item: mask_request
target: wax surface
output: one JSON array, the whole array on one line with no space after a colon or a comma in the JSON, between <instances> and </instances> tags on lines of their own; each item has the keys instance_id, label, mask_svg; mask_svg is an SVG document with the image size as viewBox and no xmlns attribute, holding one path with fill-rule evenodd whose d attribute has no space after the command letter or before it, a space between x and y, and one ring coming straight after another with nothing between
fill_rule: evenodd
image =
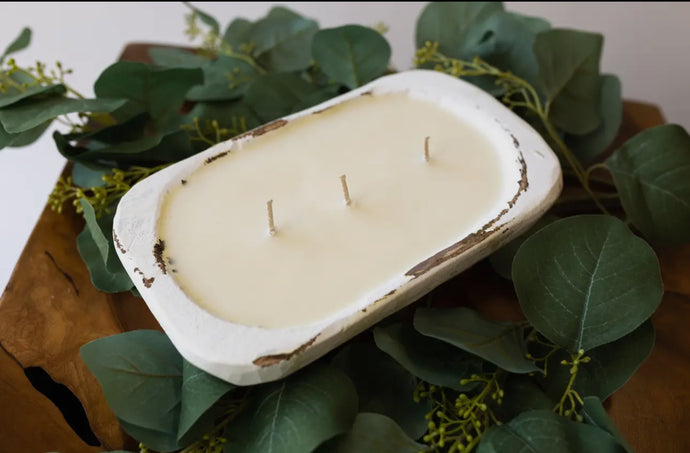
<instances>
[{"instance_id":1,"label":"wax surface","mask_svg":"<svg viewBox=\"0 0 690 453\"><path fill-rule=\"evenodd\" d=\"M401 278L410 268L476 230L478 220L506 205L504 180L516 185L517 176L508 179L496 147L476 129L448 111L429 102L400 94L361 96L314 115L292 121L285 126L235 146L228 155L198 169L166 196L157 227L175 280L191 299L214 315L238 324L274 328L312 323L382 292L382 288ZM272 199L277 234L269 236L265 202ZM346 207L339 176L346 174L352 205ZM424 161L424 140L428 135L430 160Z\"/></svg>"}]
</instances>

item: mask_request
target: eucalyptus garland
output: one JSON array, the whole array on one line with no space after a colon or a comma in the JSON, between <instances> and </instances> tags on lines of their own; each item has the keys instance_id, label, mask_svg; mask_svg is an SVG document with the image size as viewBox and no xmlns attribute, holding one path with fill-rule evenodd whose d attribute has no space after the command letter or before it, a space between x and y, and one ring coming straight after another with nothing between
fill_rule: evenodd
<instances>
[{"instance_id":1,"label":"eucalyptus garland","mask_svg":"<svg viewBox=\"0 0 690 453\"><path fill-rule=\"evenodd\" d=\"M437 308L430 293L411 321L389 319L315 363L281 381L241 388L209 375L185 361L162 332L140 330L100 339L82 346L81 356L103 387L106 399L125 431L140 442L140 451L317 453L404 452L629 452L633 451L605 413L601 403L624 384L647 357L654 345L654 329L649 319L662 299L663 285L654 246L690 243L690 135L677 124L648 129L610 152L622 120L621 83L616 76L599 72L603 37L595 33L553 28L546 20L505 11L502 3L445 3L429 3L416 22L416 66L446 72L482 87L535 127L559 155L570 188L531 230L489 258L494 270L513 283L525 320L514 324L486 319L470 308ZM193 52L174 48L151 48L152 64L118 61L104 70L94 84L95 99L86 99L64 81L71 71L62 65L22 67L10 55L29 45L31 32L25 29L0 57L0 147L23 146L35 141L55 119L69 126L70 132L52 134L59 153L74 163L72 176L59 181L48 201L57 212L70 202L87 220L77 244L96 288L110 293L134 289L116 256L110 232L117 202L135 182L175 162L264 123L330 99L388 73L391 50L382 28L351 25L327 29L287 8L276 7L257 22L236 18L222 31L218 20L190 5L186 34L201 45Z\"/></svg>"}]
</instances>

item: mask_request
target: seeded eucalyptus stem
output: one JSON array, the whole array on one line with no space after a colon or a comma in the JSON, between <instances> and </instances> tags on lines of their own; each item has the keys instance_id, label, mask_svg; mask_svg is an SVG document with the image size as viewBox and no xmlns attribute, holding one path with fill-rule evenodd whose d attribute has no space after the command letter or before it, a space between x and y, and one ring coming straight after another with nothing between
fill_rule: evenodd
<instances>
[{"instance_id":1,"label":"seeded eucalyptus stem","mask_svg":"<svg viewBox=\"0 0 690 453\"><path fill-rule=\"evenodd\" d=\"M467 385L473 383L478 383L481 389L471 394L461 393L454 401L447 397L444 388L420 382L415 395L415 401L425 398L431 402L432 410L425 416L429 420L427 433L422 440L429 445L423 452L435 452L446 451L450 453L471 451L478 445L484 432L492 426L501 424L494 414L491 405L486 403L491 400L500 405L504 396L504 392L499 382L505 373L502 369L497 369L494 373L474 374L468 379L463 379L460 385Z\"/></svg>"},{"instance_id":2,"label":"seeded eucalyptus stem","mask_svg":"<svg viewBox=\"0 0 690 453\"><path fill-rule=\"evenodd\" d=\"M86 188L82 188L73 183L72 177L60 177L49 197L48 203L53 211L61 213L64 202L70 201L75 208L77 213L81 213L81 205L78 200L84 199L92 205L97 217L111 213L111 205L123 196L134 184L148 176L166 167L168 164L150 167L133 166L126 170L113 169L101 177L105 185Z\"/></svg>"},{"instance_id":3,"label":"seeded eucalyptus stem","mask_svg":"<svg viewBox=\"0 0 690 453\"><path fill-rule=\"evenodd\" d=\"M577 377L580 364L590 362L590 357L584 355L585 351L581 348L577 353L571 355L571 360L562 360L561 365L566 366L570 366L570 378L567 386L559 402L554 408L554 412L567 417L571 417L578 421L583 421L583 417L577 413L578 406L584 405L583 400L574 388L574 384Z\"/></svg>"},{"instance_id":4,"label":"seeded eucalyptus stem","mask_svg":"<svg viewBox=\"0 0 690 453\"><path fill-rule=\"evenodd\" d=\"M534 113L540 120L550 140L569 165L582 186L603 214L610 213L600 201L596 193L591 190L587 177L587 173L573 153L563 141L549 118L550 108L550 102L542 103L541 99L533 86L523 79L509 72L502 71L477 57L470 61L449 58L438 51L438 42L427 42L424 47L417 50L415 64L419 66L428 63L435 64L435 70L459 77L490 76L495 78L495 83L506 91L501 100L511 109L524 108Z\"/></svg>"}]
</instances>

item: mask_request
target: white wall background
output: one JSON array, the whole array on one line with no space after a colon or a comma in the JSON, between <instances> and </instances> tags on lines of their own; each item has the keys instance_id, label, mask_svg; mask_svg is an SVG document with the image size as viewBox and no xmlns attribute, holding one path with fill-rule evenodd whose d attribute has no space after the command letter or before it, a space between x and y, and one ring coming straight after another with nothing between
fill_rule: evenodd
<instances>
[{"instance_id":1,"label":"white wall background","mask_svg":"<svg viewBox=\"0 0 690 453\"><path fill-rule=\"evenodd\" d=\"M602 70L619 75L623 83L623 93L626 98L654 103L662 107L667 119L690 129L690 99L687 79L690 72L690 26L690 3L522 3L506 2L506 9L549 19L554 26L601 32L605 37ZM116 60L125 44L131 42L188 43L183 33L186 8L182 3L61 3L2 3L0 9L3 25L0 29L0 47L4 48L26 24L34 30L31 47L15 56L20 64L33 64L37 59L49 64L58 59L76 72L68 81L86 96L93 94L92 85L101 70ZM44 205L64 162L54 147L50 134L46 133L39 141L26 148L0 150L0 289L4 288L16 261ZM386 36L393 47L393 63L399 69L410 68L413 51L414 23L425 3L327 3L286 2L282 4L319 21L322 27L354 23L369 25L382 21L391 28ZM232 18L240 16L254 19L263 15L275 3L227 3L193 2L200 8L216 16L224 27Z\"/></svg>"}]
</instances>

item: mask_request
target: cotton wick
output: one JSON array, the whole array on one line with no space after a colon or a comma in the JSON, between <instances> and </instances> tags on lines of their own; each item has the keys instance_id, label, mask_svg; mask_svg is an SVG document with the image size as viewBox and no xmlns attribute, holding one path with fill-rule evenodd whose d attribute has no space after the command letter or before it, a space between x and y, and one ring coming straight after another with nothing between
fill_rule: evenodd
<instances>
[{"instance_id":1,"label":"cotton wick","mask_svg":"<svg viewBox=\"0 0 690 453\"><path fill-rule=\"evenodd\" d=\"M429 143L430 137L428 136L426 136L424 142L424 156L425 162L429 162L430 157L429 152Z\"/></svg>"},{"instance_id":2,"label":"cotton wick","mask_svg":"<svg viewBox=\"0 0 690 453\"><path fill-rule=\"evenodd\" d=\"M351 204L351 199L349 193L349 191L346 179L346 175L341 175L340 177L343 194L345 203L348 208Z\"/></svg>"},{"instance_id":3,"label":"cotton wick","mask_svg":"<svg viewBox=\"0 0 690 453\"><path fill-rule=\"evenodd\" d=\"M274 236L276 232L276 227L275 229L273 210L272 203L273 205L273 200L268 200L266 204L267 206L268 221L269 231L270 236Z\"/></svg>"}]
</instances>

